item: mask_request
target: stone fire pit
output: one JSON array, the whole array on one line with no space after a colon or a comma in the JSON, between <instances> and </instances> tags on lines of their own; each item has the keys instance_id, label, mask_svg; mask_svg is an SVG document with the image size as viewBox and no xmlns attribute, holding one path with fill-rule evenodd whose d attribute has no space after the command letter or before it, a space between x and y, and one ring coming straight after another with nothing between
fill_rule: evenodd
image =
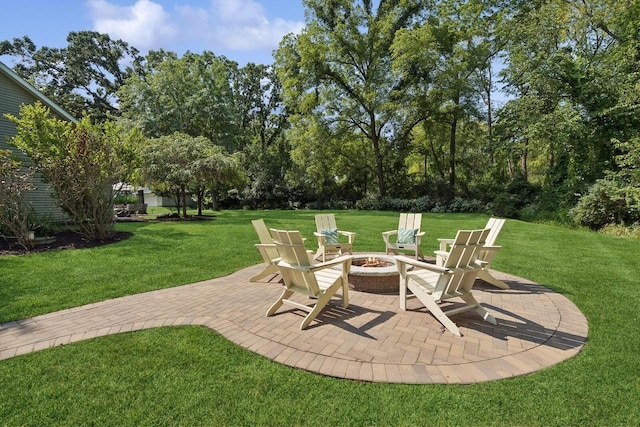
<instances>
[{"instance_id":1,"label":"stone fire pit","mask_svg":"<svg viewBox=\"0 0 640 427\"><path fill-rule=\"evenodd\" d=\"M376 253L354 254L349 277L349 288L358 291L376 293L397 293L399 290L399 274L397 269L396 262L393 256ZM376 260L371 262L374 258Z\"/></svg>"}]
</instances>

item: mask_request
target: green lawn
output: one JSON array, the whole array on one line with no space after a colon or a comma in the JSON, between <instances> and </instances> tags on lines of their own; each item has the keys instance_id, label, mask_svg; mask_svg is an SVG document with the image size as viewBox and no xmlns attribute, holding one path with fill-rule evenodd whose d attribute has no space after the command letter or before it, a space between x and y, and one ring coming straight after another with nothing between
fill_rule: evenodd
<instances>
[{"instance_id":1,"label":"green lawn","mask_svg":"<svg viewBox=\"0 0 640 427\"><path fill-rule=\"evenodd\" d=\"M462 386L448 385L403 385L364 383L324 377L283 366L231 344L215 332L201 327L164 328L104 337L0 361L0 425L268 425L581 425L640 425L640 329L638 325L640 293L640 242L582 231L508 220L497 242L505 248L495 257L494 268L541 283L569 297L589 320L589 338L582 352L576 357L535 374L501 381ZM264 218L268 226L300 230L314 249L314 211L217 211L217 221L118 224L118 229L133 232L132 238L100 248L0 257L0 323L115 297L193 282L223 275L260 261L251 219ZM397 227L397 212L337 211L336 216L339 228L357 232L356 251L383 251L381 232ZM423 214L423 253L437 249L437 237L453 237L457 229L483 227L488 217L481 215Z\"/></svg>"}]
</instances>

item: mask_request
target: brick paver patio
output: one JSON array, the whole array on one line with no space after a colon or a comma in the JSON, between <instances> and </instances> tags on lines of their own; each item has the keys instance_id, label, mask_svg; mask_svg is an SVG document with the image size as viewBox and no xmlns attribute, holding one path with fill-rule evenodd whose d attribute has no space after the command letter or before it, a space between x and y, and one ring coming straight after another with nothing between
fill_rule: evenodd
<instances>
[{"instance_id":1,"label":"brick paver patio","mask_svg":"<svg viewBox=\"0 0 640 427\"><path fill-rule=\"evenodd\" d=\"M344 310L337 299L329 304L309 329L302 331L298 329L304 312L283 309L273 317L265 317L266 311L282 290L277 277L268 282L250 283L248 279L263 268L258 264L223 277L183 286L114 299L0 325L0 360L48 348L106 335L172 325L202 325L211 328L238 345L283 364L329 376L367 381L401 383L471 383L494 380L527 374L558 363L577 354L585 343L588 331L587 320L573 303L564 296L531 281L496 272L496 277L509 283L511 290L501 290L479 282L474 289L474 295L497 319L497 326L484 322L473 312L462 313L453 317L464 337L457 337L445 330L416 300L409 301L407 311L401 312L397 295L384 295L350 291L350 308Z\"/></svg>"}]
</instances>

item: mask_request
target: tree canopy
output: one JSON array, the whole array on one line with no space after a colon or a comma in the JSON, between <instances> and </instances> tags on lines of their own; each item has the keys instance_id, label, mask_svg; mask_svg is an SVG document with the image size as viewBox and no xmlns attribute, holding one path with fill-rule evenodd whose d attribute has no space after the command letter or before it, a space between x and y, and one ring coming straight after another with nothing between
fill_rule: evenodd
<instances>
[{"instance_id":1,"label":"tree canopy","mask_svg":"<svg viewBox=\"0 0 640 427\"><path fill-rule=\"evenodd\" d=\"M112 40L109 35L91 31L71 31L67 38L68 46L64 48L41 47L37 48L28 36L0 42L0 55L10 55L19 59L14 68L17 74L34 85L38 89L57 103L76 118L87 115L95 122L103 121L110 117L119 115L120 110L117 105L116 92L128 76L136 72L142 59L138 50L121 40Z\"/></svg>"},{"instance_id":2,"label":"tree canopy","mask_svg":"<svg viewBox=\"0 0 640 427\"><path fill-rule=\"evenodd\" d=\"M256 207L367 205L370 200L421 199L420 209L458 209L456 199L476 200L497 215L535 215L545 211L568 212L584 194L604 195L603 191L589 191L594 184L607 189L612 182L625 195L639 183L637 164L640 141L640 0L525 1L521 0L303 0L307 24L299 34L287 34L274 54L275 65L248 64L244 66L210 52L177 54L160 49L141 58L134 47L95 32L71 32L68 48L35 48L28 37L0 42L0 53L20 57L14 69L75 115L86 110L96 123L115 117L124 125L141 129L159 151L179 141L186 146L204 137L224 152L217 153L236 160L246 179L216 188L222 204Z\"/></svg>"}]
</instances>

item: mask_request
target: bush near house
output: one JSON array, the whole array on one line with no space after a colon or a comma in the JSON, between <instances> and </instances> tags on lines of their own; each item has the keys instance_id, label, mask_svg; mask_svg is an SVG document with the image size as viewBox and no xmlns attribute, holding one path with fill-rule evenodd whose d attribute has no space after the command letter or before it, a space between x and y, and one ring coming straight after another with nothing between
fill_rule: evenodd
<instances>
[{"instance_id":1,"label":"bush near house","mask_svg":"<svg viewBox=\"0 0 640 427\"><path fill-rule=\"evenodd\" d=\"M39 103L20 107L20 118L7 114L7 118L16 124L17 135L9 141L25 153L32 159L34 167L43 174L44 179L53 187L55 201L69 216L84 237L90 240L104 240L110 238L114 232L112 186L117 182L125 180L133 164L134 152L129 143L138 136L137 130L125 135L120 129L112 124L92 124L87 116L75 125L52 117L48 108Z\"/></svg>"},{"instance_id":2,"label":"bush near house","mask_svg":"<svg viewBox=\"0 0 640 427\"><path fill-rule=\"evenodd\" d=\"M30 236L32 229L34 215L25 197L26 192L34 188L30 181L34 171L22 167L21 163L13 157L11 151L7 150L0 150L0 234L4 235L7 234L16 239L17 243L27 249L32 248L34 243Z\"/></svg>"}]
</instances>

